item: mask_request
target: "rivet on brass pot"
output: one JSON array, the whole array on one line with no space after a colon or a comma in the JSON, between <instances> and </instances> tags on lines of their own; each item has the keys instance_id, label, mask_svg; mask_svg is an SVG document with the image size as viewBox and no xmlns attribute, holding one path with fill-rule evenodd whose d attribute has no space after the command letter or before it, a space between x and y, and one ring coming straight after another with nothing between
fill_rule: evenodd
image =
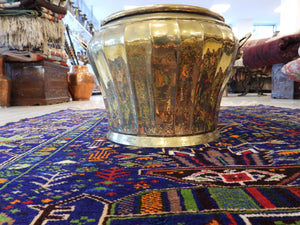
<instances>
[{"instance_id":1,"label":"rivet on brass pot","mask_svg":"<svg viewBox=\"0 0 300 225\"><path fill-rule=\"evenodd\" d=\"M4 57L1 57L0 55L0 107L5 107L10 105L11 86L11 80L7 77L4 74Z\"/></svg>"},{"instance_id":2,"label":"rivet on brass pot","mask_svg":"<svg viewBox=\"0 0 300 225\"><path fill-rule=\"evenodd\" d=\"M81 100L89 100L92 94L93 88L94 90L95 84L94 75L88 71L88 69L86 65L73 65L70 72L68 74L68 83L70 94L71 92L72 99L76 101Z\"/></svg>"},{"instance_id":3,"label":"rivet on brass pot","mask_svg":"<svg viewBox=\"0 0 300 225\"><path fill-rule=\"evenodd\" d=\"M88 47L88 55L94 71L101 85L108 114L110 130L108 134L108 139L116 143L139 146L152 147L171 147L195 145L206 143L216 140L219 136L217 129L218 116L221 99L226 84L229 78L230 72L238 47L238 42L229 26L225 24L222 16L204 8L185 5L154 5L118 12L105 19L99 31L92 39Z\"/></svg>"}]
</instances>

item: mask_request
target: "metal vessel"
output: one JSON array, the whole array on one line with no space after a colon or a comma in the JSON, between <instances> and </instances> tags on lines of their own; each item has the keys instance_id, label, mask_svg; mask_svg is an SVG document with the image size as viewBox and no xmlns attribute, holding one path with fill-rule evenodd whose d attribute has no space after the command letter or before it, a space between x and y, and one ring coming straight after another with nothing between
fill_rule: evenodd
<instances>
[{"instance_id":1,"label":"metal vessel","mask_svg":"<svg viewBox=\"0 0 300 225\"><path fill-rule=\"evenodd\" d=\"M70 93L74 102L75 101L89 100L92 94L95 84L94 75L88 71L88 67L85 65L72 65L71 70L68 74L68 85Z\"/></svg>"},{"instance_id":2,"label":"metal vessel","mask_svg":"<svg viewBox=\"0 0 300 225\"><path fill-rule=\"evenodd\" d=\"M117 12L103 21L100 31L94 35L88 47L88 56L94 71L101 85L109 120L110 130L108 134L108 139L114 142L122 144L146 147L172 147L196 145L213 141L219 137L217 126L220 103L225 86L229 78L230 71L238 48L238 42L229 26L225 24L222 16L204 8L186 5L155 5Z\"/></svg>"},{"instance_id":3,"label":"metal vessel","mask_svg":"<svg viewBox=\"0 0 300 225\"><path fill-rule=\"evenodd\" d=\"M1 56L0 54L0 108L10 106L11 92L11 81L6 75L5 77L4 70L4 56Z\"/></svg>"}]
</instances>

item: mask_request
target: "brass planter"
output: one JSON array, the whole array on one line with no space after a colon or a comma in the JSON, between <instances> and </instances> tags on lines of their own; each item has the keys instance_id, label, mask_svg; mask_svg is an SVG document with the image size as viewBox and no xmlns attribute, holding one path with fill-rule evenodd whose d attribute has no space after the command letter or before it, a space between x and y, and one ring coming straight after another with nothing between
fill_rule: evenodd
<instances>
[{"instance_id":1,"label":"brass planter","mask_svg":"<svg viewBox=\"0 0 300 225\"><path fill-rule=\"evenodd\" d=\"M130 145L152 147L170 147L195 145L209 142L218 138L217 124L220 103L225 86L229 78L229 73L238 48L238 42L229 26L225 24L222 16L203 8L184 5L155 5L119 12L107 18L102 24L100 31L93 37L88 47L88 55L94 71L101 85L109 118L110 131L107 138L114 142Z\"/></svg>"}]
</instances>

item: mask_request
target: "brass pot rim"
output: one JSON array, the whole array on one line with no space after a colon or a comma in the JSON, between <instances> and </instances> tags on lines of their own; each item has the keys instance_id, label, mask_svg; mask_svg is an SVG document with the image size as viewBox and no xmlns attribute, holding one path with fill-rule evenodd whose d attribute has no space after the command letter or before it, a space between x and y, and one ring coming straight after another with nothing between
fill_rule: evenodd
<instances>
[{"instance_id":1,"label":"brass pot rim","mask_svg":"<svg viewBox=\"0 0 300 225\"><path fill-rule=\"evenodd\" d=\"M129 16L144 14L150 13L169 12L175 12L192 13L209 16L220 21L225 22L225 21L224 17L217 13L205 8L196 6L179 4L155 4L157 5L152 5L139 7L127 10L122 10L112 14L106 18L102 21L101 26L103 26L113 21Z\"/></svg>"}]
</instances>

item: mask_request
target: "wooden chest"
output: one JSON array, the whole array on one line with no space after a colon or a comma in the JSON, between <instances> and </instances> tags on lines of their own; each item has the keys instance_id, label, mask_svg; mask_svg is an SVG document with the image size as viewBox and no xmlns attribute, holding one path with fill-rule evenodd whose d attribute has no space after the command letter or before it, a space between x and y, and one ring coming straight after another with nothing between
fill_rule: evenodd
<instances>
[{"instance_id":1,"label":"wooden chest","mask_svg":"<svg viewBox=\"0 0 300 225\"><path fill-rule=\"evenodd\" d=\"M11 101L11 105L45 105L66 102L70 101L70 97L68 89L68 84L67 79L69 68L65 66L47 61L40 61L38 62L6 62L5 69L6 67L6 74L11 80L12 84Z\"/></svg>"}]
</instances>

